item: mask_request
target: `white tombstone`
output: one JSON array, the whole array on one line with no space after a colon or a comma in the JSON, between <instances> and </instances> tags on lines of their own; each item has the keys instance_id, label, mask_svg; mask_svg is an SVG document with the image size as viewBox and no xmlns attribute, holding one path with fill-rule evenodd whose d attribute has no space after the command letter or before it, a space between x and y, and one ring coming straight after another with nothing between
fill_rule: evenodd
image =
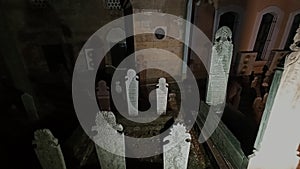
<instances>
[{"instance_id":1,"label":"white tombstone","mask_svg":"<svg viewBox=\"0 0 300 169\"><path fill-rule=\"evenodd\" d=\"M66 169L66 167L62 151L57 139L54 137L49 129L41 129L43 130L39 130L35 131L34 136L33 145L36 145L35 152L43 169Z\"/></svg>"},{"instance_id":2,"label":"white tombstone","mask_svg":"<svg viewBox=\"0 0 300 169\"><path fill-rule=\"evenodd\" d=\"M168 89L168 83L166 83L166 79L164 78L160 78L159 81L158 86L157 84L158 88L156 89L157 103L157 112L159 115L167 113L166 112L167 107Z\"/></svg>"},{"instance_id":3,"label":"white tombstone","mask_svg":"<svg viewBox=\"0 0 300 169\"><path fill-rule=\"evenodd\" d=\"M138 102L139 82L137 81L138 77L136 74L135 70L131 69L130 68L127 72L126 81L126 91L128 107L128 114L131 116L138 116Z\"/></svg>"},{"instance_id":4,"label":"white tombstone","mask_svg":"<svg viewBox=\"0 0 300 169\"><path fill-rule=\"evenodd\" d=\"M232 33L229 27L223 26L216 32L215 41L212 50L211 62L209 70L208 88L207 91L206 102L210 105L216 105L225 103L227 85L228 79L231 63L233 50L233 46L231 38L232 38Z\"/></svg>"},{"instance_id":5,"label":"white tombstone","mask_svg":"<svg viewBox=\"0 0 300 169\"><path fill-rule=\"evenodd\" d=\"M248 169L255 169L268 168L275 169L287 169L296 168L300 158L296 156L299 143L300 143L299 125L300 113L300 49L297 45L300 41L300 27L294 39L294 44L290 47L293 51L286 59L282 76L270 113L263 137L261 138L260 147L250 159Z\"/></svg>"},{"instance_id":6,"label":"white tombstone","mask_svg":"<svg viewBox=\"0 0 300 169\"><path fill-rule=\"evenodd\" d=\"M191 137L186 128L184 125L178 123L172 126L170 135L164 138L164 142L169 141L166 145L163 146L164 153L163 154L164 169L187 169L188 161L189 158L190 144Z\"/></svg>"},{"instance_id":7,"label":"white tombstone","mask_svg":"<svg viewBox=\"0 0 300 169\"><path fill-rule=\"evenodd\" d=\"M93 131L97 131L97 135L94 136L93 141L94 139L97 154L101 167L101 169L126 169L125 154L125 144L124 133L119 133L123 131L123 129L122 125L116 123L116 118L114 114L112 112L108 111L102 111L97 114L96 119L96 126L93 126L92 129ZM106 151L109 150L111 151Z\"/></svg>"},{"instance_id":8,"label":"white tombstone","mask_svg":"<svg viewBox=\"0 0 300 169\"><path fill-rule=\"evenodd\" d=\"M39 117L33 97L27 93L26 93L22 95L21 98L22 101L26 111L28 114L29 119L34 120L38 120L39 118Z\"/></svg>"}]
</instances>

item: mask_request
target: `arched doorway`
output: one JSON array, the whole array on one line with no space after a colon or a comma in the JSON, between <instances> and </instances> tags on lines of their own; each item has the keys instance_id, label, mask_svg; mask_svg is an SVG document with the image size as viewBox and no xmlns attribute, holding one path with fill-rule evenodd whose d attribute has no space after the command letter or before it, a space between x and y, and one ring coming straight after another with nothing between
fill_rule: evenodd
<instances>
[{"instance_id":1,"label":"arched doorway","mask_svg":"<svg viewBox=\"0 0 300 169\"><path fill-rule=\"evenodd\" d=\"M235 36L236 36L234 32L236 32L238 24L239 18L239 17L238 13L234 12L227 12L223 14L220 17L219 26L218 24L218 29L222 27L222 26L226 26L230 28L233 33L233 38L234 40Z\"/></svg>"}]
</instances>

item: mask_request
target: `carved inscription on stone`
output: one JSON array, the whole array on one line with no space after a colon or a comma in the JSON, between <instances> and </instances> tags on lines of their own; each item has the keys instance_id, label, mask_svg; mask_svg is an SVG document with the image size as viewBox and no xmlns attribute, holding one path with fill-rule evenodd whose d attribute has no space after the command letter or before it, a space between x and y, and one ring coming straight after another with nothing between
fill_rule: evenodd
<instances>
[{"instance_id":1,"label":"carved inscription on stone","mask_svg":"<svg viewBox=\"0 0 300 169\"><path fill-rule=\"evenodd\" d=\"M138 77L136 74L135 70L131 69L129 69L127 73L126 80L126 90L127 98L128 108L128 112L130 116L137 116L138 114L138 102L139 82L137 81Z\"/></svg>"},{"instance_id":2,"label":"carved inscription on stone","mask_svg":"<svg viewBox=\"0 0 300 169\"><path fill-rule=\"evenodd\" d=\"M226 93L228 77L231 63L233 48L232 39L231 41L232 36L232 32L231 31L228 27L224 26L219 29L216 34L215 39L214 45L213 45L211 62L209 70L209 77L207 94L206 101L208 104L213 105L221 104L225 102Z\"/></svg>"},{"instance_id":3,"label":"carved inscription on stone","mask_svg":"<svg viewBox=\"0 0 300 169\"><path fill-rule=\"evenodd\" d=\"M164 138L164 142L168 141L168 143L163 147L164 151L164 158L163 156L164 162L164 169L187 169L188 160L190 148L190 143L191 137L189 133L187 133L186 127L183 125L178 123L178 124L173 125L173 127L171 130L170 135Z\"/></svg>"},{"instance_id":4,"label":"carved inscription on stone","mask_svg":"<svg viewBox=\"0 0 300 169\"><path fill-rule=\"evenodd\" d=\"M116 119L115 115L111 112L107 111L102 111L97 114L96 119L96 126L93 126L92 130L97 132L97 136L96 134L93 139L95 143L96 150L100 164L102 169L126 169L125 154L125 146L124 133L120 133L124 130L123 129L122 125L116 123ZM110 150L110 152L108 151L106 150Z\"/></svg>"}]
</instances>

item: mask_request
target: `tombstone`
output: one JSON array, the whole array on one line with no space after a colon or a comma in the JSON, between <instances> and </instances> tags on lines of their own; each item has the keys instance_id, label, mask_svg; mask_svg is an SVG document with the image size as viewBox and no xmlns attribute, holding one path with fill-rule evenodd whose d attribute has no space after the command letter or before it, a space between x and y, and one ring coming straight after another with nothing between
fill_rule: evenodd
<instances>
[{"instance_id":1,"label":"tombstone","mask_svg":"<svg viewBox=\"0 0 300 169\"><path fill-rule=\"evenodd\" d=\"M270 88L270 92L268 94L268 100L267 98L261 121L260 120L259 130L256 139L254 147L257 151L258 150L261 148L261 142L264 135L265 130L268 123L268 120L271 112L270 112L272 107L273 107L275 97L277 93L280 83L283 71L283 64L282 66L280 65L276 70L273 77L272 83Z\"/></svg>"},{"instance_id":2,"label":"tombstone","mask_svg":"<svg viewBox=\"0 0 300 169\"><path fill-rule=\"evenodd\" d=\"M39 119L39 117L36 106L34 100L34 98L30 95L27 93L26 93L22 95L21 98L22 101L26 111L28 114L28 116L30 120L34 120L34 121Z\"/></svg>"},{"instance_id":3,"label":"tombstone","mask_svg":"<svg viewBox=\"0 0 300 169\"><path fill-rule=\"evenodd\" d=\"M139 82L137 81L138 77L136 74L135 70L131 69L130 68L127 72L126 80L125 85L126 83L126 91L128 107L128 114L131 116L138 116L138 102L139 86Z\"/></svg>"},{"instance_id":4,"label":"tombstone","mask_svg":"<svg viewBox=\"0 0 300 169\"><path fill-rule=\"evenodd\" d=\"M250 160L248 168L251 169L265 168L280 169L285 169L296 168L299 161L299 159L296 155L296 151L300 141L299 129L300 109L300 61L300 47L298 46L300 41L300 28L298 28L297 33L294 39L294 44L290 45L293 51L286 59L284 69L276 95L267 120L267 124L265 127L263 135L260 139L260 149L257 150Z\"/></svg>"},{"instance_id":5,"label":"tombstone","mask_svg":"<svg viewBox=\"0 0 300 169\"><path fill-rule=\"evenodd\" d=\"M66 167L62 151L57 139L54 137L49 129L41 129L43 130L38 130L34 132L34 139L32 143L36 146L35 151L36 154L43 169L66 169Z\"/></svg>"},{"instance_id":6,"label":"tombstone","mask_svg":"<svg viewBox=\"0 0 300 169\"><path fill-rule=\"evenodd\" d=\"M100 110L105 111L109 111L111 110L110 105L110 96L109 87L107 87L107 85L105 81L102 80L98 82L97 93L98 102L100 107Z\"/></svg>"},{"instance_id":7,"label":"tombstone","mask_svg":"<svg viewBox=\"0 0 300 169\"><path fill-rule=\"evenodd\" d=\"M97 132L97 133L93 138L95 145L98 158L99 161L101 166L101 169L126 169L125 154L125 146L124 133L119 133L123 131L123 129L122 125L116 123L116 118L114 114L112 112L108 111L102 111L97 114L95 122L96 122L96 126L92 126L92 130ZM106 149L110 150L110 152L109 153ZM101 148L103 147L107 148L105 149Z\"/></svg>"},{"instance_id":8,"label":"tombstone","mask_svg":"<svg viewBox=\"0 0 300 169\"><path fill-rule=\"evenodd\" d=\"M233 81L230 85L228 89L228 101L229 105L233 108L231 109L238 110L240 102L240 97L241 99L240 94L241 96L242 87L237 81Z\"/></svg>"},{"instance_id":9,"label":"tombstone","mask_svg":"<svg viewBox=\"0 0 300 169\"><path fill-rule=\"evenodd\" d=\"M263 98L259 96L260 97L256 97L253 103L254 118L257 125L258 124L260 123L263 112L264 111L268 96L268 92L267 94L266 92Z\"/></svg>"},{"instance_id":10,"label":"tombstone","mask_svg":"<svg viewBox=\"0 0 300 169\"><path fill-rule=\"evenodd\" d=\"M259 76L255 76L252 82L251 83L251 88L255 89L256 95L257 97L261 97L261 87L260 89L261 83L261 78Z\"/></svg>"},{"instance_id":11,"label":"tombstone","mask_svg":"<svg viewBox=\"0 0 300 169\"><path fill-rule=\"evenodd\" d=\"M172 113L178 113L178 108L176 98L176 93L169 93L169 97L168 104L169 108L174 112Z\"/></svg>"},{"instance_id":12,"label":"tombstone","mask_svg":"<svg viewBox=\"0 0 300 169\"><path fill-rule=\"evenodd\" d=\"M170 135L164 138L164 142L169 141L166 145L163 146L163 157L164 169L187 169L188 161L189 158L190 144L191 137L186 128L183 124L176 124L172 126L171 130Z\"/></svg>"},{"instance_id":13,"label":"tombstone","mask_svg":"<svg viewBox=\"0 0 300 169\"><path fill-rule=\"evenodd\" d=\"M265 78L264 78L261 86L262 86L265 92L269 92L270 80L271 79L270 76L265 76Z\"/></svg>"},{"instance_id":14,"label":"tombstone","mask_svg":"<svg viewBox=\"0 0 300 169\"><path fill-rule=\"evenodd\" d=\"M227 85L230 67L232 58L233 46L231 38L232 38L232 33L229 27L223 26L217 32L215 36L215 41L212 50L211 62L209 70L208 88L207 91L206 102L210 105L214 105L223 104L225 101Z\"/></svg>"},{"instance_id":15,"label":"tombstone","mask_svg":"<svg viewBox=\"0 0 300 169\"><path fill-rule=\"evenodd\" d=\"M157 103L157 112L159 115L167 113L166 112L167 107L168 89L168 83L166 83L166 79L164 78L160 78L159 81L158 85L157 83L158 88L156 89Z\"/></svg>"},{"instance_id":16,"label":"tombstone","mask_svg":"<svg viewBox=\"0 0 300 169\"><path fill-rule=\"evenodd\" d=\"M120 85L120 81L116 81L115 84L115 89L118 94L121 94L122 92L122 87Z\"/></svg>"}]
</instances>

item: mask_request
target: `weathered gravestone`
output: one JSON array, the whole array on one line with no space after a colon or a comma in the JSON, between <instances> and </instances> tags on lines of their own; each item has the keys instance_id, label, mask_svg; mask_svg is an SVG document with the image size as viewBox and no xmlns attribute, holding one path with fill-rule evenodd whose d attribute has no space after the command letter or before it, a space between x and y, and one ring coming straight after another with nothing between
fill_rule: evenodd
<instances>
[{"instance_id":1,"label":"weathered gravestone","mask_svg":"<svg viewBox=\"0 0 300 169\"><path fill-rule=\"evenodd\" d=\"M120 85L120 81L116 81L118 82L115 82L115 89L118 94L122 93L122 87Z\"/></svg>"},{"instance_id":2,"label":"weathered gravestone","mask_svg":"<svg viewBox=\"0 0 300 169\"><path fill-rule=\"evenodd\" d=\"M191 137L186 128L184 125L178 123L178 124L173 125L171 129L170 135L164 138L164 142L169 141L167 144L163 146L163 155L164 169L187 169L189 155L190 147L191 142L190 144Z\"/></svg>"},{"instance_id":3,"label":"weathered gravestone","mask_svg":"<svg viewBox=\"0 0 300 169\"><path fill-rule=\"evenodd\" d=\"M263 112L264 111L268 96L268 92L267 94L266 92L263 98L261 97L256 97L253 103L253 107L252 105L254 115L254 119L257 124L259 124L261 120Z\"/></svg>"},{"instance_id":4,"label":"weathered gravestone","mask_svg":"<svg viewBox=\"0 0 300 169\"><path fill-rule=\"evenodd\" d=\"M101 110L104 111L109 111L111 110L110 105L110 96L109 87L107 87L107 85L105 81L102 80L98 82L97 93L98 102Z\"/></svg>"},{"instance_id":5,"label":"weathered gravestone","mask_svg":"<svg viewBox=\"0 0 300 169\"><path fill-rule=\"evenodd\" d=\"M30 95L27 93L26 93L22 95L21 98L26 111L28 114L28 118L31 120L38 120L39 118L39 117L36 106L34 100L34 98Z\"/></svg>"},{"instance_id":6,"label":"weathered gravestone","mask_svg":"<svg viewBox=\"0 0 300 169\"><path fill-rule=\"evenodd\" d=\"M168 83L166 83L166 79L164 78L160 78L159 81L158 86L157 84L158 88L156 89L157 103L157 112L159 115L167 113L166 112L167 107L168 87Z\"/></svg>"},{"instance_id":7,"label":"weathered gravestone","mask_svg":"<svg viewBox=\"0 0 300 169\"><path fill-rule=\"evenodd\" d=\"M272 84L270 88L270 91L268 95L268 100L267 98L266 102L263 114L262 113L262 118L259 126L259 130L257 135L254 147L257 150L259 150L261 146L261 141L264 135L265 129L268 123L268 121L270 114L271 109L273 106L274 100L279 87L283 71L283 65L280 65L276 70L273 77Z\"/></svg>"},{"instance_id":8,"label":"weathered gravestone","mask_svg":"<svg viewBox=\"0 0 300 169\"><path fill-rule=\"evenodd\" d=\"M125 78L127 79L125 83L126 85L127 102L128 104L128 112L130 116L138 116L138 102L139 82L137 81L138 77L136 74L135 70L131 69L130 68L127 72L127 76Z\"/></svg>"},{"instance_id":9,"label":"weathered gravestone","mask_svg":"<svg viewBox=\"0 0 300 169\"><path fill-rule=\"evenodd\" d=\"M233 48L232 40L232 33L229 27L223 26L216 33L215 40L212 51L211 62L209 70L208 88L207 91L206 102L210 105L214 105L223 104L225 101L227 85L229 73L230 68L231 64Z\"/></svg>"},{"instance_id":10,"label":"weathered gravestone","mask_svg":"<svg viewBox=\"0 0 300 169\"><path fill-rule=\"evenodd\" d=\"M34 136L33 145L36 145L35 151L41 165L43 169L66 169L66 167L62 151L57 139L54 137L49 129L41 129L43 130L39 130L35 131Z\"/></svg>"},{"instance_id":11,"label":"weathered gravestone","mask_svg":"<svg viewBox=\"0 0 300 169\"><path fill-rule=\"evenodd\" d=\"M236 81L232 81L232 84L231 82L228 88L228 104L233 108L231 109L238 110L240 102L240 97L242 89L242 86Z\"/></svg>"},{"instance_id":12,"label":"weathered gravestone","mask_svg":"<svg viewBox=\"0 0 300 169\"><path fill-rule=\"evenodd\" d=\"M278 89L269 115L267 124L265 127L263 136L260 136L260 149L256 151L254 155L250 160L248 168L253 169L269 168L276 169L285 169L296 168L300 158L295 155L300 141L299 129L300 109L300 49L299 45L300 39L300 28L298 28L297 33L294 39L294 44L290 45L293 52L286 58L284 69Z\"/></svg>"},{"instance_id":13,"label":"weathered gravestone","mask_svg":"<svg viewBox=\"0 0 300 169\"><path fill-rule=\"evenodd\" d=\"M178 108L176 98L176 93L169 93L169 97L168 104L169 108L174 112L172 113L178 113Z\"/></svg>"},{"instance_id":14,"label":"weathered gravestone","mask_svg":"<svg viewBox=\"0 0 300 169\"><path fill-rule=\"evenodd\" d=\"M93 126L92 130L97 131L97 135L95 135L93 139L95 143L96 150L101 167L101 169L126 169L125 154L125 146L124 133L119 133L123 131L123 129L122 125L116 123L116 118L114 114L112 112L108 111L102 111L97 114L96 119L96 126ZM110 152L106 151L110 149Z\"/></svg>"}]
</instances>

